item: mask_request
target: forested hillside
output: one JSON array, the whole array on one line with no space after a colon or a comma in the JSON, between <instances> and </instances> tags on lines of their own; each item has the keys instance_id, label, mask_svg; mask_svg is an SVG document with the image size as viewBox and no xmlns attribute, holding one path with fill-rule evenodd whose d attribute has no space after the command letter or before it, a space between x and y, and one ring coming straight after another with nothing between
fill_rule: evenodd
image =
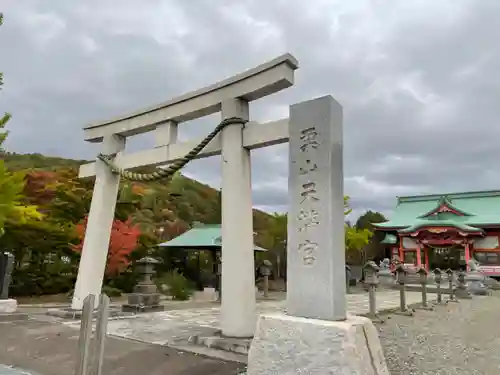
<instances>
[{"instance_id":1,"label":"forested hillside","mask_svg":"<svg viewBox=\"0 0 500 375\"><path fill-rule=\"evenodd\" d=\"M76 276L77 268L93 186L93 180L81 180L77 178L78 166L85 161L43 156L39 154L27 154L3 153L2 158L8 170L25 173L25 185L22 199L25 204L35 206L44 216L42 220L31 220L24 222L9 220L4 224L5 232L0 241L0 251L12 251L16 258L16 269L13 280L12 295L28 295L66 292L71 289ZM210 224L221 223L220 203L221 192L178 173L169 184L155 183L133 183L125 182L121 183L109 251L105 283L126 292L134 285L135 278L128 266L132 260L142 256L157 243L170 239L188 230L193 223L198 222ZM257 233L256 243L273 251L279 251L284 245L276 242L276 232L287 229L275 216L254 210L254 228Z\"/></svg>"}]
</instances>

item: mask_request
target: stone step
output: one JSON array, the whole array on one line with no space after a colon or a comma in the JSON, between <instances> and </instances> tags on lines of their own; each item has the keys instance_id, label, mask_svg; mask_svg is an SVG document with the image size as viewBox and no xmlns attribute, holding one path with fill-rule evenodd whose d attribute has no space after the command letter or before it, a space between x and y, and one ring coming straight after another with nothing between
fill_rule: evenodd
<instances>
[{"instance_id":1,"label":"stone step","mask_svg":"<svg viewBox=\"0 0 500 375\"><path fill-rule=\"evenodd\" d=\"M236 338L224 337L220 335L215 335L213 336L191 336L189 340L190 343L203 346L210 348L222 350L239 354L247 355L251 344L252 340L251 338Z\"/></svg>"}]
</instances>

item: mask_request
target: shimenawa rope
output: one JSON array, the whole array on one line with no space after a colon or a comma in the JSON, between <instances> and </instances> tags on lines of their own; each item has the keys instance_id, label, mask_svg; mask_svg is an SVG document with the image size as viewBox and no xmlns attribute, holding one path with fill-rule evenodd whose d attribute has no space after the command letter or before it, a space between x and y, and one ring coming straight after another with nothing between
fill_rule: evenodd
<instances>
[{"instance_id":1,"label":"shimenawa rope","mask_svg":"<svg viewBox=\"0 0 500 375\"><path fill-rule=\"evenodd\" d=\"M163 179L170 179L176 172L180 170L188 163L195 158L220 131L226 126L232 124L244 124L248 121L241 118L235 117L231 117L220 122L212 132L207 135L202 141L183 157L171 164L165 169L161 169L159 168L154 172L146 174L131 172L117 166L113 161L116 154L107 155L100 153L97 157L110 167L113 173L118 174L123 178L130 181L142 181L146 182L153 181L157 181Z\"/></svg>"}]
</instances>

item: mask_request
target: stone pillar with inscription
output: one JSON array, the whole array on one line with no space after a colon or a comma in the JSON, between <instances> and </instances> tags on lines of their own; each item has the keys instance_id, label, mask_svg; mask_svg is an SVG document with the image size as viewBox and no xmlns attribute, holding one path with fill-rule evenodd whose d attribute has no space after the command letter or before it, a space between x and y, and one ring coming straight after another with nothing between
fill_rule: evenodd
<instances>
[{"instance_id":1,"label":"stone pillar with inscription","mask_svg":"<svg viewBox=\"0 0 500 375\"><path fill-rule=\"evenodd\" d=\"M342 108L330 95L293 105L290 108L289 133L289 208L287 254L287 313L266 314L259 317L255 334L249 353L247 375L282 374L318 374L389 375L376 328L368 318L349 315L346 310L345 259L343 179Z\"/></svg>"}]
</instances>

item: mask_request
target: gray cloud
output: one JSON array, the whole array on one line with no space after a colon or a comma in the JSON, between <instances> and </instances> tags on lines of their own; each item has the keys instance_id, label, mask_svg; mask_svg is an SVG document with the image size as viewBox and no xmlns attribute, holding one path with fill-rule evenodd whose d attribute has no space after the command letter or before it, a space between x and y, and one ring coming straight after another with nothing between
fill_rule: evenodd
<instances>
[{"instance_id":1,"label":"gray cloud","mask_svg":"<svg viewBox=\"0 0 500 375\"><path fill-rule=\"evenodd\" d=\"M17 152L37 152L79 158L93 158L98 148L84 143L81 128L87 123L147 106L221 79L258 64L286 51L293 53L301 61L295 88L252 104L251 117L258 120L275 119L286 115L288 104L323 94L331 94L345 107L345 186L357 215L366 209L390 211L397 195L499 188L498 161L500 75L496 74L500 59L496 36L500 30L496 20L500 12L500 3L492 0L478 1L466 0L395 2L387 0L349 2L318 0L312 2L276 0L272 2L242 1L174 1L122 2L86 1L77 5L60 0L50 2L5 0L5 24L0 30L0 42L5 52L0 62L6 83L0 97L0 109L12 112L11 136L6 146ZM284 146L251 152L255 204L271 211L284 209L286 205L287 154ZM220 186L220 166L217 157L194 162L186 171L188 175L215 186ZM218 121L216 116L181 126L181 138L201 137ZM151 135L131 140L129 149L145 149L152 144Z\"/></svg>"}]
</instances>

